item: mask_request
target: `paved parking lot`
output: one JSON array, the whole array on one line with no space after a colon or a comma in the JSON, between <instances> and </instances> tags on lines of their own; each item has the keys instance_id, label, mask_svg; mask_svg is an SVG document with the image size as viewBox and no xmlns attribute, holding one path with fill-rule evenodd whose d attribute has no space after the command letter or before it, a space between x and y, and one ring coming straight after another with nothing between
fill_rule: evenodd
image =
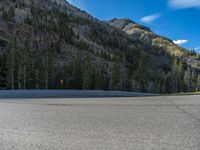
<instances>
[{"instance_id":1,"label":"paved parking lot","mask_svg":"<svg viewBox=\"0 0 200 150\"><path fill-rule=\"evenodd\" d=\"M145 97L123 98L79 98L47 99L10 99L0 99L0 150L25 150L29 149L34 150L99 150L200 150L200 96L184 96L170 97L158 96L156 97Z\"/></svg>"}]
</instances>

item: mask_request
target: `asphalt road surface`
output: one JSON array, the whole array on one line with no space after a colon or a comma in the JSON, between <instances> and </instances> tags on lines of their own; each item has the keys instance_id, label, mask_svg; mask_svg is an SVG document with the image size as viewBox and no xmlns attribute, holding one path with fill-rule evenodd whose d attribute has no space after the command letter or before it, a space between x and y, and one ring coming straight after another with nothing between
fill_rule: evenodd
<instances>
[{"instance_id":1,"label":"asphalt road surface","mask_svg":"<svg viewBox=\"0 0 200 150\"><path fill-rule=\"evenodd\" d=\"M24 99L18 100L12 99L0 100L0 150L200 150L200 96L177 96L167 97L157 96L155 97L113 98L94 98L42 99Z\"/></svg>"}]
</instances>

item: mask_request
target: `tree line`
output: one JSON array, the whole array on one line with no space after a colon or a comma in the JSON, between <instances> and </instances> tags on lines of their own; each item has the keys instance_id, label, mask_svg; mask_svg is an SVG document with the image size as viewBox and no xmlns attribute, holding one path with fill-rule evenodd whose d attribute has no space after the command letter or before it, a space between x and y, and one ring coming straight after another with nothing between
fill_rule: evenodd
<instances>
[{"instance_id":1,"label":"tree line","mask_svg":"<svg viewBox=\"0 0 200 150\"><path fill-rule=\"evenodd\" d=\"M81 53L77 53L75 58L61 66L57 62L57 53L53 48L43 49L36 49L34 50L30 48L30 40L28 36L21 47L18 43L17 33L6 51L0 57L0 88L3 89L92 89L115 90L140 91L141 92L167 93L178 92L192 92L200 90L200 75L196 69L191 67L186 64L179 58L174 58L174 63L170 66L168 66L162 70L154 72L153 80L149 78L148 67L148 54L144 51L140 52L138 61L136 66L130 63L125 68L124 63L118 62L112 62L112 66L106 65L97 67L92 60L92 56L81 57ZM127 61L126 57L124 61Z\"/></svg>"},{"instance_id":2,"label":"tree line","mask_svg":"<svg viewBox=\"0 0 200 150\"><path fill-rule=\"evenodd\" d=\"M149 55L144 47L136 46L142 43L139 41L133 41L127 38L123 33L112 30L108 30L106 26L97 23L90 20L79 17L71 16L65 13L59 11L56 7L51 11L39 9L34 0L33 0L31 6L31 12L24 21L24 24L28 24L42 30L55 33L59 35L61 41L75 46L80 49L87 51L88 55L84 57L81 52L76 54L75 58L72 58L69 62L64 62L60 65L57 58L58 52L55 51L55 48L50 46L46 49L34 49L30 47L31 40L28 36L24 41L22 45L19 44L17 32L5 51L0 54L0 89L92 89L115 90L122 90L144 92L162 93L185 92L200 91L200 71L190 66L183 61L182 58L174 57L171 60L172 63L168 63L161 68L156 68L154 72L149 72L150 68L149 63ZM106 50L95 51L95 47L79 37L78 33L74 32L72 27L72 23L82 25L87 25L90 27L88 38L94 42L103 45ZM2 14L2 19L6 21L13 21L15 14L15 9L11 6L8 10L4 10ZM95 64L94 56L100 57L105 60L106 64ZM0 46L6 47L6 43L0 39ZM190 55L197 55L195 51L191 51ZM20 3L20 7L24 7L24 3Z\"/></svg>"},{"instance_id":3,"label":"tree line","mask_svg":"<svg viewBox=\"0 0 200 150\"><path fill-rule=\"evenodd\" d=\"M9 45L7 50L0 56L0 89L67 89L71 88L76 89L109 89L110 80L106 68L102 67L103 68L97 70L91 60L91 58L89 55L83 59L79 53L77 55L75 59L73 59L68 65L67 63L62 66L57 65L57 55L54 49L51 48L47 49L36 49L34 50L30 48L30 39L28 38L24 41L23 46L19 46L18 42L17 34ZM117 81L119 77L116 77L113 75L113 87L119 81ZM113 71L113 74L116 72L116 71Z\"/></svg>"}]
</instances>

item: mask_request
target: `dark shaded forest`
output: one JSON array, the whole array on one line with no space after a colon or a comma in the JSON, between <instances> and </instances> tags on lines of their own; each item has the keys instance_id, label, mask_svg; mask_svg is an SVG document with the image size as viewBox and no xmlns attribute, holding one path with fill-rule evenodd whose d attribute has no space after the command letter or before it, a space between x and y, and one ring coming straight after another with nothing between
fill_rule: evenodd
<instances>
[{"instance_id":1,"label":"dark shaded forest","mask_svg":"<svg viewBox=\"0 0 200 150\"><path fill-rule=\"evenodd\" d=\"M28 33L23 41L17 30L10 41L0 38L0 89L91 89L114 90L137 91L141 92L164 93L191 92L200 91L200 73L198 69L189 65L184 57L176 56L169 56L170 63L153 62L151 54L155 57L162 57L165 62L166 53L162 48L154 47L148 45L144 45L140 40L134 40L121 31L109 26L87 18L66 14L58 9L60 7L54 7L50 9L43 10L32 0L31 10L22 23L16 23L15 19L15 7L26 8L25 2L17 3L19 5L8 7L10 8L2 11L1 22L12 22L20 25L38 29L39 30L55 34L59 36L59 41L56 46L49 42L48 46L44 48L37 47L40 43L34 43L32 36ZM71 56L70 55L68 61L61 63L58 59L61 55L62 47L65 43L75 47L80 50ZM75 26L87 26L89 28L87 33L75 32ZM185 51L188 57L194 57L199 59L199 55L192 51ZM107 63L98 65L94 59L102 59ZM105 50L96 50L96 44L103 45ZM154 63L162 63L156 68L150 65ZM63 49L70 49L66 47Z\"/></svg>"}]
</instances>

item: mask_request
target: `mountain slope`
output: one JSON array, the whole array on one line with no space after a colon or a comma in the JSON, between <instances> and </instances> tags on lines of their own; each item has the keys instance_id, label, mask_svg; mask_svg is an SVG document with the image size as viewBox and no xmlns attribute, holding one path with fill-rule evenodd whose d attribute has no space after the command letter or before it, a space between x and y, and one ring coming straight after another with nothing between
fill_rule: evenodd
<instances>
[{"instance_id":1,"label":"mountain slope","mask_svg":"<svg viewBox=\"0 0 200 150\"><path fill-rule=\"evenodd\" d=\"M126 90L142 91L163 93L168 92L193 91L199 87L198 83L198 76L200 68L200 62L198 56L183 48L176 45L169 39L159 36L154 33L147 27L139 25L128 19L114 19L108 22L103 22L74 7L64 0L17 0L0 1L0 63L0 72L1 88L16 89L50 88L54 89L63 88L90 89L103 89Z\"/></svg>"}]
</instances>

